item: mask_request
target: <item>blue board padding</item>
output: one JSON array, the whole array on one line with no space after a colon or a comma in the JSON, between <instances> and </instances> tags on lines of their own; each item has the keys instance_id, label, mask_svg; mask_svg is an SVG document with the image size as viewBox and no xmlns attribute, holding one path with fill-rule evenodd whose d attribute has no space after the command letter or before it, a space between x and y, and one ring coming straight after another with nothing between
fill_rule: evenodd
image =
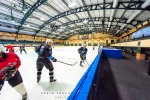
<instances>
[{"instance_id":1,"label":"blue board padding","mask_svg":"<svg viewBox=\"0 0 150 100\"><path fill-rule=\"evenodd\" d=\"M101 57L102 50L101 50L98 55L97 55L95 59L84 74L74 89L70 95L67 100L87 100L89 92L90 92L90 88L92 84L96 70L98 66L99 62L99 61Z\"/></svg>"},{"instance_id":2,"label":"blue board padding","mask_svg":"<svg viewBox=\"0 0 150 100\"><path fill-rule=\"evenodd\" d=\"M86 77L89 72L89 69L90 71L92 64L93 66L94 60L92 63L82 77L74 89L70 95L67 100L74 100L72 99L76 97L74 96L79 92L77 91L81 88L79 87L82 87L83 83L86 78Z\"/></svg>"},{"instance_id":3,"label":"blue board padding","mask_svg":"<svg viewBox=\"0 0 150 100\"><path fill-rule=\"evenodd\" d=\"M104 48L103 49L102 53L103 51L103 57L111 58L122 59L122 50L118 49Z\"/></svg>"},{"instance_id":4,"label":"blue board padding","mask_svg":"<svg viewBox=\"0 0 150 100\"><path fill-rule=\"evenodd\" d=\"M98 66L99 61L100 59L100 55L98 55L97 60L96 58L95 62L92 67L91 70L90 70L88 75L87 76L87 77L82 86L80 89L80 93L77 95L76 96L74 100L87 100L88 98L88 96L90 91L90 87L91 88L95 73Z\"/></svg>"}]
</instances>

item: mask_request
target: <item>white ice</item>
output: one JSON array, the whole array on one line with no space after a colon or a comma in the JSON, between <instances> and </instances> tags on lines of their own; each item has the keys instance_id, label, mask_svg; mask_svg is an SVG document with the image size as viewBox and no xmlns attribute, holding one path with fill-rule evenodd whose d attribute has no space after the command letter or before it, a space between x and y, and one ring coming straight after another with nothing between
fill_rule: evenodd
<instances>
[{"instance_id":1,"label":"white ice","mask_svg":"<svg viewBox=\"0 0 150 100\"><path fill-rule=\"evenodd\" d=\"M28 99L26 100L66 100L69 95L75 87L82 76L89 66L88 65L85 61L84 65L83 63L84 67L79 66L80 58L78 53L77 50L80 47L76 47L72 46L73 47L55 46L57 47L53 48L53 56L58 59L57 60L69 63L71 64L75 62L75 61L79 61L78 62L75 66L71 66L67 65L57 62L53 62L54 70L54 76L56 80L58 81L52 84L49 83L49 72L45 67L43 68L41 80L39 84L36 83L36 64L37 54L34 52L32 46L31 48L27 48L27 54L23 53L24 54L20 55L19 51L15 53L20 57L21 61L21 65L19 69L20 72L22 76L24 82L23 82L27 90L28 95ZM21 95L18 94L6 81L2 89L0 96L0 100L21 100ZM87 61L90 65L96 56L98 51L98 48L95 48L95 50L91 50L93 49L92 46L91 47L87 47L88 49L87 57Z\"/></svg>"}]
</instances>

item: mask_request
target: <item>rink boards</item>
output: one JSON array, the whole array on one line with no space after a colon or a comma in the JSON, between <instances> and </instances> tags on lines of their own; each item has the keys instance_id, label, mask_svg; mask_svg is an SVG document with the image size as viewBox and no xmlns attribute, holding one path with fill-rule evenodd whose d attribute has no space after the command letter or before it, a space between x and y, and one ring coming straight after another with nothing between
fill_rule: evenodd
<instances>
[{"instance_id":1,"label":"rink boards","mask_svg":"<svg viewBox=\"0 0 150 100\"><path fill-rule=\"evenodd\" d=\"M97 85L98 87L99 78L101 63L101 59L105 57L110 58L121 59L122 57L122 51L118 49L108 48L104 48L100 50L100 51L92 63L82 77L74 89L71 94L68 98L67 100L87 100L89 99L89 95L93 90L91 88L94 83L96 87ZM95 89L94 91L96 91Z\"/></svg>"}]
</instances>

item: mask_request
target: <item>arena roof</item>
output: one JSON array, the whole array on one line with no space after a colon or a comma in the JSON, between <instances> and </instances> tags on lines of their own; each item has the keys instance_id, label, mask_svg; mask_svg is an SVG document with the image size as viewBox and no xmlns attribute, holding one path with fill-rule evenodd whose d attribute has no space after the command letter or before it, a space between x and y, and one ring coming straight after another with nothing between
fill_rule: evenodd
<instances>
[{"instance_id":1,"label":"arena roof","mask_svg":"<svg viewBox=\"0 0 150 100\"><path fill-rule=\"evenodd\" d=\"M0 30L2 31L13 32L18 34L22 33L23 34L27 34L35 36L51 37L56 38L65 39L72 36L73 35L81 33L94 32L102 32L106 34L112 34L116 36L119 36L125 32L139 24L144 21L150 18L150 0L0 0Z\"/></svg>"}]
</instances>

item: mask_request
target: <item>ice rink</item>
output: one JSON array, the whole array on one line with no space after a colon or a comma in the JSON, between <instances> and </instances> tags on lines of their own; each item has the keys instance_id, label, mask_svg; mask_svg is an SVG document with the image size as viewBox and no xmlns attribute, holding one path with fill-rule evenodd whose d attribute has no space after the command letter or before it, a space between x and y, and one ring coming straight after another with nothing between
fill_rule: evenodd
<instances>
[{"instance_id":1,"label":"ice rink","mask_svg":"<svg viewBox=\"0 0 150 100\"><path fill-rule=\"evenodd\" d=\"M83 64L85 66L83 67L79 66L79 64L80 58L78 53L77 50L80 47L69 46L71 47L55 46L57 47L53 48L53 58L54 56L57 60L73 64L75 61L79 61L78 62L75 66L71 66L67 65L57 62L53 62L54 68L54 78L58 81L52 84L49 83L49 71L45 68L43 68L41 80L39 84L36 83L36 63L37 55L34 51L32 47L31 48L27 48L27 54L23 53L21 56L19 51L15 53L17 53L21 60L21 65L19 69L23 79L25 87L26 87L28 95L28 99L26 100L66 100L69 95L72 91L82 76L87 69L89 67L87 63ZM0 100L21 100L21 97L13 88L12 89L6 81L5 84L3 88L2 89L0 96ZM91 45L90 47L86 47L88 48L87 58L87 62L90 64L93 61L97 54L98 50L96 47L94 51Z\"/></svg>"}]
</instances>

